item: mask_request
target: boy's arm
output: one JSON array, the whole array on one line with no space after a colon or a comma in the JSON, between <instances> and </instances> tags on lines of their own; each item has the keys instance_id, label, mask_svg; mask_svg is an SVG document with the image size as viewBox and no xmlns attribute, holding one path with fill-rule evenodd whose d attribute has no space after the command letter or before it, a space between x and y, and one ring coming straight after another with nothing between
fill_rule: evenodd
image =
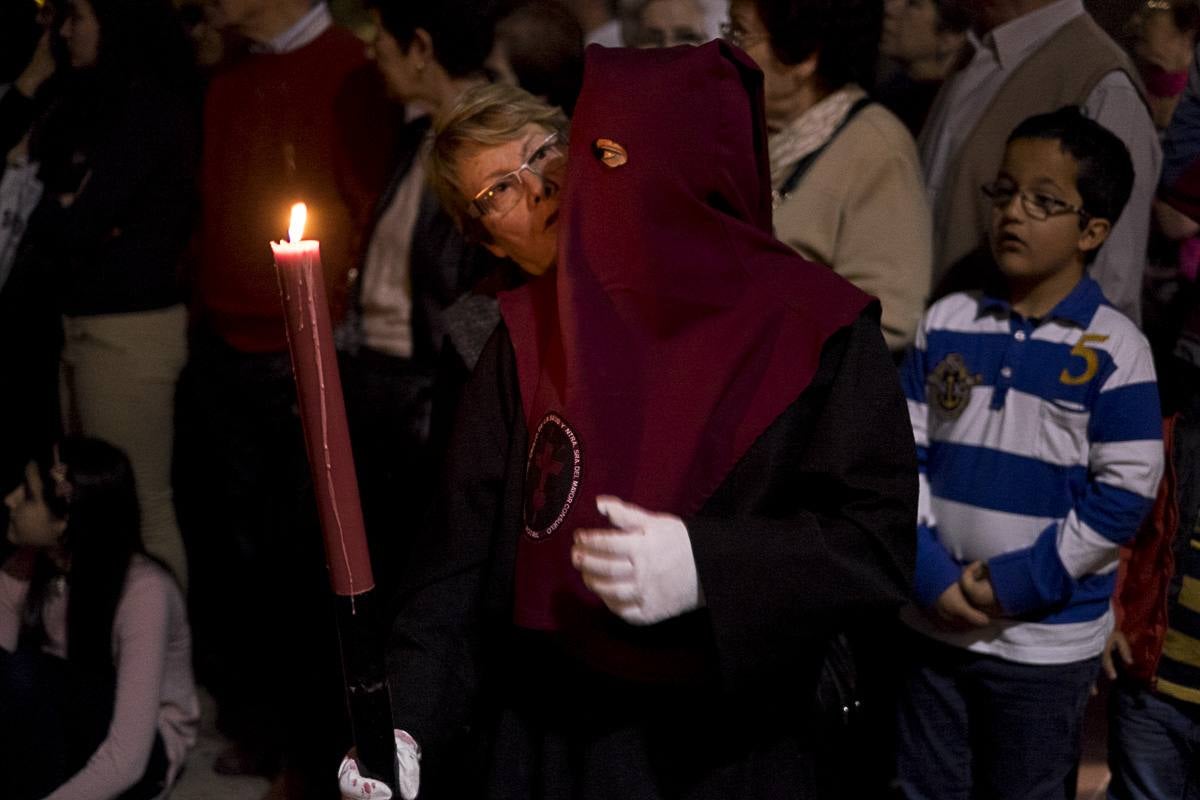
<instances>
[{"instance_id":1,"label":"boy's arm","mask_svg":"<svg viewBox=\"0 0 1200 800\"><path fill-rule=\"evenodd\" d=\"M1113 354L1117 366L1105 377L1089 420L1089 475L1087 487L1061 524L1051 524L1031 547L998 556L987 562L998 603L1008 615L1019 615L1051 607L1069 598L1078 578L1115 565L1119 546L1131 539L1154 500L1163 468L1160 408L1149 347L1141 335Z\"/></svg>"},{"instance_id":2,"label":"boy's arm","mask_svg":"<svg viewBox=\"0 0 1200 800\"><path fill-rule=\"evenodd\" d=\"M918 329L916 341L909 349L901 369L901 381L907 404L917 450L919 495L918 499L917 564L914 579L914 593L920 607L925 608L933 606L944 591L958 580L961 568L939 540L931 502L931 491L927 472L929 444L928 425L929 412L925 388L926 366L926 337L923 321Z\"/></svg>"}]
</instances>

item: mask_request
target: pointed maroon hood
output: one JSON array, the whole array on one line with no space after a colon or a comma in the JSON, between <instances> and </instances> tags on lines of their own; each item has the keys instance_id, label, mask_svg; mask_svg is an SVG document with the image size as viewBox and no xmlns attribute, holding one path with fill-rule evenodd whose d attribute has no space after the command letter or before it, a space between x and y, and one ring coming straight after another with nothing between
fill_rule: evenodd
<instances>
[{"instance_id":1,"label":"pointed maroon hood","mask_svg":"<svg viewBox=\"0 0 1200 800\"><path fill-rule=\"evenodd\" d=\"M659 50L588 48L583 89L573 118L556 271L500 299L516 355L522 400L531 439L526 502L526 531L518 550L516 621L531 628L558 629L578 625L573 610L600 607L568 560L575 528L607 526L594 507L597 494L610 494L653 510L685 517L698 511L750 446L810 383L826 339L855 320L871 299L825 267L802 259L772 235L770 185L760 72L742 53L721 42Z\"/></svg>"}]
</instances>

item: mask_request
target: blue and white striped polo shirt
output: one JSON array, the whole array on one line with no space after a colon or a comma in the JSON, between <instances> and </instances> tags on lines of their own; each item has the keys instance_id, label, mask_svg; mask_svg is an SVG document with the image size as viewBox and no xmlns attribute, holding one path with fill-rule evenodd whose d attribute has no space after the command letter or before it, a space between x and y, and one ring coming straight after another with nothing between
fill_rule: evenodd
<instances>
[{"instance_id":1,"label":"blue and white striped polo shirt","mask_svg":"<svg viewBox=\"0 0 1200 800\"><path fill-rule=\"evenodd\" d=\"M1149 343L1133 323L1109 305L1096 282L1086 277L1042 321L1036 323L1013 312L1008 303L976 293L957 293L934 304L926 315L901 373L921 464L916 593L921 606L930 606L960 575L963 564L985 559L1000 603L1008 616L984 628L960 634L940 630L915 608L906 609L904 620L921 632L954 645L1024 663L1067 663L1099 654L1112 625L1109 600L1114 587L1119 545L1131 538L1152 503L1163 468L1160 409Z\"/></svg>"}]
</instances>

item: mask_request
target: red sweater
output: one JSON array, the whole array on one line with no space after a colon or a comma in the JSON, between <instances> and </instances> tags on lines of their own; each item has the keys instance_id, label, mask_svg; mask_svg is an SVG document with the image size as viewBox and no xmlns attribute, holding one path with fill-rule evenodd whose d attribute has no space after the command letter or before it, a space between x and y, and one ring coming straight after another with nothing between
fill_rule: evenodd
<instances>
[{"instance_id":1,"label":"red sweater","mask_svg":"<svg viewBox=\"0 0 1200 800\"><path fill-rule=\"evenodd\" d=\"M386 179L391 140L390 114L378 77L364 57L364 44L345 30L333 26L310 44L285 54L250 54L213 78L206 100L202 176L202 218L194 296L195 314L233 347L249 353L286 350L284 320L269 242L286 238L290 207L296 200L306 202L310 212L305 238L319 239L333 318L337 320L344 309L348 274L357 259L361 235L376 197Z\"/></svg>"}]
</instances>

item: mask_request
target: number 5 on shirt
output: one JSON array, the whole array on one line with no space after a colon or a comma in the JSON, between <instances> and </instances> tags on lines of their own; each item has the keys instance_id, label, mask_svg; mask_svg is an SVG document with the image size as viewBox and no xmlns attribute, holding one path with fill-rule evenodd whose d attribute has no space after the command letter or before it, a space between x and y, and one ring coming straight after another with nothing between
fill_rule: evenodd
<instances>
[{"instance_id":1,"label":"number 5 on shirt","mask_svg":"<svg viewBox=\"0 0 1200 800\"><path fill-rule=\"evenodd\" d=\"M1064 368L1059 377L1060 382L1069 386L1078 386L1088 383L1096 374L1099 367L1099 360L1096 349L1087 346L1091 342L1100 343L1110 338L1106 335L1084 333L1070 352L1071 356L1083 359L1085 363L1084 371L1078 375L1072 375L1068 369Z\"/></svg>"}]
</instances>

